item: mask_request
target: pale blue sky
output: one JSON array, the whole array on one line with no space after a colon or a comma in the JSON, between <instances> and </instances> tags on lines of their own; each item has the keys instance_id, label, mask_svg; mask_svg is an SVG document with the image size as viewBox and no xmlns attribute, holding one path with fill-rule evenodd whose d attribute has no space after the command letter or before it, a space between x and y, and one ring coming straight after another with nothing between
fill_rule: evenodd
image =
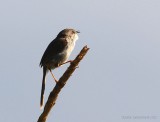
<instances>
[{"instance_id":1,"label":"pale blue sky","mask_svg":"<svg viewBox=\"0 0 160 122\"><path fill-rule=\"evenodd\" d=\"M77 1L73 0L61 0L57 1L51 0L6 0L4 1L0 0L0 54L1 58L0 69L1 76L0 95L1 101L0 108L0 122L36 122L41 112L39 108L42 74L42 70L39 65L41 57L48 44L55 38L59 31L65 28L70 27L81 31L75 48L70 58L73 59L79 52L84 45L88 45L90 50L59 95L56 105L50 114L47 122L129 122L160 122L160 95L160 42L160 0L81 0ZM55 84L50 74L48 74L47 78L45 96L45 101ZM64 72L68 65L52 71L58 79ZM124 119L127 115L131 119ZM148 116L147 120L144 118ZM141 119L135 117L142 117Z\"/></svg>"}]
</instances>

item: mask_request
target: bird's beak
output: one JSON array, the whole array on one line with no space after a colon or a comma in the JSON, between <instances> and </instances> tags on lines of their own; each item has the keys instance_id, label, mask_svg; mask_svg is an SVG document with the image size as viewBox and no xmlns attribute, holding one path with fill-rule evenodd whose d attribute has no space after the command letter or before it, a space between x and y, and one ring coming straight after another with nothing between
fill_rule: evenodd
<instances>
[{"instance_id":1,"label":"bird's beak","mask_svg":"<svg viewBox=\"0 0 160 122\"><path fill-rule=\"evenodd\" d=\"M75 31L78 33L80 33L80 31Z\"/></svg>"}]
</instances>

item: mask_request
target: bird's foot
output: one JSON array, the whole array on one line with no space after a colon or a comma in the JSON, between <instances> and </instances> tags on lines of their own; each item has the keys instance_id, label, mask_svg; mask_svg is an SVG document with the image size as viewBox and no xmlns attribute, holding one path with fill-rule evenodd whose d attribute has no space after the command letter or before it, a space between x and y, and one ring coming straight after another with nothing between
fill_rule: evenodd
<instances>
[{"instance_id":1,"label":"bird's foot","mask_svg":"<svg viewBox=\"0 0 160 122\"><path fill-rule=\"evenodd\" d=\"M58 65L61 66L67 63L72 63L73 61L74 60L71 60L67 61L61 64Z\"/></svg>"},{"instance_id":2,"label":"bird's foot","mask_svg":"<svg viewBox=\"0 0 160 122\"><path fill-rule=\"evenodd\" d=\"M74 60L70 60L68 61L67 61L59 65L59 66L63 65L67 63L72 63L73 61ZM76 66L76 68L79 68L79 66Z\"/></svg>"}]
</instances>

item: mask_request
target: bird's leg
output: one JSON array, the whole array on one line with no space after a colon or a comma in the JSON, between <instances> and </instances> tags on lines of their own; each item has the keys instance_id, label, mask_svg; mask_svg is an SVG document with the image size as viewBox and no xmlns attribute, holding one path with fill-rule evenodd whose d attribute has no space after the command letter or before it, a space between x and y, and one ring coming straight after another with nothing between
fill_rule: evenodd
<instances>
[{"instance_id":1,"label":"bird's leg","mask_svg":"<svg viewBox=\"0 0 160 122\"><path fill-rule=\"evenodd\" d=\"M70 61L67 61L63 63L59 64L59 66L64 65L64 64L73 62L73 60L68 60Z\"/></svg>"},{"instance_id":2,"label":"bird's leg","mask_svg":"<svg viewBox=\"0 0 160 122\"><path fill-rule=\"evenodd\" d=\"M71 60L67 61L63 63L58 65L59 66L61 66L67 63L72 63L73 61L74 60ZM79 68L79 66L76 66L76 68Z\"/></svg>"},{"instance_id":3,"label":"bird's leg","mask_svg":"<svg viewBox=\"0 0 160 122\"><path fill-rule=\"evenodd\" d=\"M50 68L49 70L52 76L56 83L58 83L58 82L54 76Z\"/></svg>"}]
</instances>

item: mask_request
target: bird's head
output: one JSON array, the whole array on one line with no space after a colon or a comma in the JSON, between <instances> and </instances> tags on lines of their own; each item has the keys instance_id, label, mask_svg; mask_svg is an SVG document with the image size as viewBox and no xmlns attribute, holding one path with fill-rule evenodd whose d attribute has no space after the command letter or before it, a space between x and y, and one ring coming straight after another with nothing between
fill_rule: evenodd
<instances>
[{"instance_id":1,"label":"bird's head","mask_svg":"<svg viewBox=\"0 0 160 122\"><path fill-rule=\"evenodd\" d=\"M80 33L80 32L73 29L67 29L69 28L65 29L60 32L59 33L57 36L57 38L66 38L70 40L74 41L78 40L78 33Z\"/></svg>"}]
</instances>

